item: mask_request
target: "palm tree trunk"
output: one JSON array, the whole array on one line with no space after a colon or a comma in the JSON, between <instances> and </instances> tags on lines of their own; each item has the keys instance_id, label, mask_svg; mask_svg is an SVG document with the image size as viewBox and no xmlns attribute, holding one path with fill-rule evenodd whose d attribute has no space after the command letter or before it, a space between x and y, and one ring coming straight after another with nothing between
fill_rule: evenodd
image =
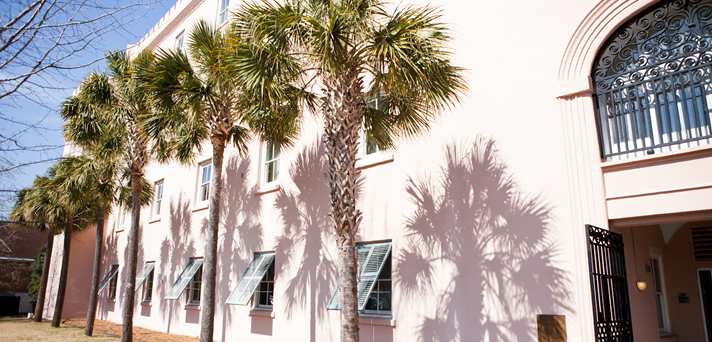
<instances>
[{"instance_id":1,"label":"palm tree trunk","mask_svg":"<svg viewBox=\"0 0 712 342\"><path fill-rule=\"evenodd\" d=\"M61 322L64 301L67 282L68 267L71 248L72 223L70 220L64 228L63 246L61 268L59 281L52 323L52 327L59 327Z\"/></svg>"},{"instance_id":2,"label":"palm tree trunk","mask_svg":"<svg viewBox=\"0 0 712 342\"><path fill-rule=\"evenodd\" d=\"M54 235L52 231L48 229L47 236L48 234L43 263L43 268L42 272L38 291L38 295L34 310L34 321L41 322L43 318L44 306L46 292L48 279L49 270L50 266L53 247Z\"/></svg>"},{"instance_id":3,"label":"palm tree trunk","mask_svg":"<svg viewBox=\"0 0 712 342\"><path fill-rule=\"evenodd\" d=\"M124 290L122 309L123 311L122 342L133 342L132 332L135 294L135 284L137 264L139 231L140 212L141 206L140 202L141 186L141 174L136 172L132 172L131 187L132 185L132 220L128 238L128 257L126 262L127 272L127 276L123 286Z\"/></svg>"},{"instance_id":4,"label":"palm tree trunk","mask_svg":"<svg viewBox=\"0 0 712 342\"><path fill-rule=\"evenodd\" d=\"M100 272L100 265L102 256L103 238L103 234L105 210L104 206L99 206L97 209L97 216L95 236L95 250L92 268L92 272L91 285L85 332L85 336L92 336L98 299L98 291Z\"/></svg>"},{"instance_id":5,"label":"palm tree trunk","mask_svg":"<svg viewBox=\"0 0 712 342\"><path fill-rule=\"evenodd\" d=\"M212 174L210 194L208 232L203 268L202 281L201 326L200 342L213 342L215 306L215 294L216 278L217 248L219 232L219 224L220 206L222 191L222 171L225 143L225 139L213 142Z\"/></svg>"},{"instance_id":6,"label":"palm tree trunk","mask_svg":"<svg viewBox=\"0 0 712 342\"><path fill-rule=\"evenodd\" d=\"M341 342L359 342L359 322L357 288L357 260L355 248L356 236L362 215L356 206L360 171L356 167L360 133L363 117L362 110L364 102L362 92L362 83L355 69L335 80L327 82L326 98L324 111L325 123L325 147L328 164L331 206L337 239L341 298Z\"/></svg>"}]
</instances>

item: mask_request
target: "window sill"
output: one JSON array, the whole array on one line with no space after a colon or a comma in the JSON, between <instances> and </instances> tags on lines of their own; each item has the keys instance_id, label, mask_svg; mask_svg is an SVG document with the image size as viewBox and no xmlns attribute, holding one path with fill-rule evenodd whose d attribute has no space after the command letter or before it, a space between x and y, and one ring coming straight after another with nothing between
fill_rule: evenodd
<instances>
[{"instance_id":1,"label":"window sill","mask_svg":"<svg viewBox=\"0 0 712 342\"><path fill-rule=\"evenodd\" d=\"M143 306L151 306L152 304L150 303L152 303L149 299L148 301L144 300L143 302L142 300L140 304Z\"/></svg>"},{"instance_id":2,"label":"window sill","mask_svg":"<svg viewBox=\"0 0 712 342\"><path fill-rule=\"evenodd\" d=\"M396 321L390 316L383 315L367 314L361 314L359 317L359 324L362 325L378 326L391 327L396 327Z\"/></svg>"},{"instance_id":3,"label":"window sill","mask_svg":"<svg viewBox=\"0 0 712 342\"><path fill-rule=\"evenodd\" d=\"M394 153L391 151L382 151L371 154L367 155L357 160L356 165L356 169L364 169L383 164L393 162L394 158Z\"/></svg>"},{"instance_id":4,"label":"window sill","mask_svg":"<svg viewBox=\"0 0 712 342\"><path fill-rule=\"evenodd\" d=\"M196 311L200 311L201 309L200 305L198 304L186 304L184 308L185 310Z\"/></svg>"},{"instance_id":5,"label":"window sill","mask_svg":"<svg viewBox=\"0 0 712 342\"><path fill-rule=\"evenodd\" d=\"M209 202L207 201L203 201L205 202L199 202L192 210L192 212L196 212L204 210L209 208Z\"/></svg>"},{"instance_id":6,"label":"window sill","mask_svg":"<svg viewBox=\"0 0 712 342\"><path fill-rule=\"evenodd\" d=\"M275 318L275 316L274 312L270 309L266 309L254 308L249 312L249 316L252 317L258 317L271 318L271 319Z\"/></svg>"},{"instance_id":7,"label":"window sill","mask_svg":"<svg viewBox=\"0 0 712 342\"><path fill-rule=\"evenodd\" d=\"M258 195L263 195L268 193L275 192L281 190L281 186L278 181L275 181L270 183L262 185L256 190L255 194Z\"/></svg>"}]
</instances>

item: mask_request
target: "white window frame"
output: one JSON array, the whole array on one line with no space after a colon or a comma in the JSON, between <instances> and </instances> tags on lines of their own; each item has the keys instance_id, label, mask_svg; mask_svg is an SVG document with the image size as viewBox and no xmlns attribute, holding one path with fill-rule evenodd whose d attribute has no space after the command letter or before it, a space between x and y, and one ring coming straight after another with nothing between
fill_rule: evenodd
<instances>
[{"instance_id":1,"label":"white window frame","mask_svg":"<svg viewBox=\"0 0 712 342\"><path fill-rule=\"evenodd\" d=\"M185 30L181 30L175 37L174 45L174 49L177 51L184 51L185 39Z\"/></svg>"},{"instance_id":2,"label":"white window frame","mask_svg":"<svg viewBox=\"0 0 712 342\"><path fill-rule=\"evenodd\" d=\"M142 303L148 303L152 301L153 295L153 287L155 267L155 261L146 261L144 264L144 268L141 274L138 276L137 281L136 289L138 290L139 287L142 287L141 292L141 299ZM146 295L150 293L151 297L152 298L146 299ZM147 272L146 274L146 269L151 269Z\"/></svg>"},{"instance_id":3,"label":"white window frame","mask_svg":"<svg viewBox=\"0 0 712 342\"><path fill-rule=\"evenodd\" d=\"M115 300L117 289L119 265L117 264L112 264L103 277L99 284L98 292L102 292L106 288L108 288L107 297L108 300L113 301ZM111 293L112 286L114 289L114 293L112 298Z\"/></svg>"},{"instance_id":4,"label":"white window frame","mask_svg":"<svg viewBox=\"0 0 712 342\"><path fill-rule=\"evenodd\" d=\"M202 268L203 262L203 257L191 257L183 268L181 272L175 280L164 297L164 299L171 300L177 300L186 292L186 288L193 279L199 268Z\"/></svg>"},{"instance_id":5,"label":"white window frame","mask_svg":"<svg viewBox=\"0 0 712 342\"><path fill-rule=\"evenodd\" d=\"M255 252L251 261L243 271L237 283L230 293L225 304L236 305L247 305L253 301L253 308L264 310L269 310L270 308L266 306L259 306L255 305L257 301L255 295L257 289L262 282L270 267L275 266L275 252ZM263 267L267 264L267 268Z\"/></svg>"},{"instance_id":6,"label":"white window frame","mask_svg":"<svg viewBox=\"0 0 712 342\"><path fill-rule=\"evenodd\" d=\"M281 147L277 144L267 141L263 142L262 154L262 158L263 162L261 163L262 167L262 185L268 185L277 183L279 179L280 175L279 169L280 165L281 153ZM269 170L269 164L273 164L273 179L269 180L270 175ZM268 150L271 146L272 150L272 158L268 160Z\"/></svg>"},{"instance_id":7,"label":"white window frame","mask_svg":"<svg viewBox=\"0 0 712 342\"><path fill-rule=\"evenodd\" d=\"M271 290L266 291L267 293L272 295L272 301L274 297L275 270L275 259L273 258L265 274L260 281L257 286L254 292L253 298L254 308L258 310L273 310L273 304L259 304L260 297L259 299L260 294L265 291L260 291L261 287L263 283L271 285ZM270 270L272 270L272 280L267 279L268 275L270 274Z\"/></svg>"},{"instance_id":8,"label":"white window frame","mask_svg":"<svg viewBox=\"0 0 712 342\"><path fill-rule=\"evenodd\" d=\"M150 271L148 275L147 274L146 279L144 282L142 292L142 302L146 303L150 303L152 301L153 295L153 291L154 277L155 267L154 269ZM150 294L150 298L146 297Z\"/></svg>"},{"instance_id":9,"label":"white window frame","mask_svg":"<svg viewBox=\"0 0 712 342\"><path fill-rule=\"evenodd\" d=\"M658 253L651 253L650 262L652 281L653 279L652 289L656 298L656 310L661 310L663 327L659 330L659 334L662 336L671 334L671 328L667 298L664 269L662 255ZM659 274L656 275L653 262L657 263ZM660 284L657 283L657 278L660 278ZM659 285L660 291L656 290ZM658 300L660 304L658 307Z\"/></svg>"},{"instance_id":10,"label":"white window frame","mask_svg":"<svg viewBox=\"0 0 712 342\"><path fill-rule=\"evenodd\" d=\"M125 230L127 224L126 222L127 216L131 216L127 209L124 208L120 206L118 206L117 208L116 206L116 211L114 217L114 232L120 232L124 230Z\"/></svg>"},{"instance_id":11,"label":"white window frame","mask_svg":"<svg viewBox=\"0 0 712 342\"><path fill-rule=\"evenodd\" d=\"M383 148L375 142L369 142L368 133L365 127L365 125L362 129L361 139L360 146L361 144L362 155L365 157L376 155L385 151L385 149ZM369 143L371 143L375 146L375 150L371 152L369 152Z\"/></svg>"},{"instance_id":12,"label":"white window frame","mask_svg":"<svg viewBox=\"0 0 712 342\"><path fill-rule=\"evenodd\" d=\"M389 317L393 316L393 299L392 266L393 245L391 240L385 241L363 242L357 243L358 271L358 285L359 289L357 295L359 313L363 315ZM381 273L387 260L391 259L391 291L391 305L390 310L368 310L365 308ZM387 247L386 255L376 272L372 271L366 273L366 265L373 261L372 257L377 248L382 250ZM337 281L337 288L333 292L331 298L327 304L327 310L340 310L341 306L340 301L341 297L339 284ZM373 279L373 283L367 288L361 288L368 285L369 278ZM371 278L375 272L376 278ZM366 299L361 303L361 297Z\"/></svg>"},{"instance_id":13,"label":"white window frame","mask_svg":"<svg viewBox=\"0 0 712 342\"><path fill-rule=\"evenodd\" d=\"M161 214L161 208L165 183L164 179L161 179L154 182L154 199L152 204L151 213L151 218L159 218Z\"/></svg>"},{"instance_id":14,"label":"white window frame","mask_svg":"<svg viewBox=\"0 0 712 342\"><path fill-rule=\"evenodd\" d=\"M219 27L226 23L228 20L230 4L230 0L218 0L218 9L216 19L216 26Z\"/></svg>"},{"instance_id":15,"label":"white window frame","mask_svg":"<svg viewBox=\"0 0 712 342\"><path fill-rule=\"evenodd\" d=\"M209 203L210 197L211 187L212 171L212 160L209 160L202 162L198 165L197 180L196 202L199 204L205 204ZM209 169L210 171L207 181L204 181L204 173L206 169ZM204 188L207 188L207 193L206 198L202 198Z\"/></svg>"},{"instance_id":16,"label":"white window frame","mask_svg":"<svg viewBox=\"0 0 712 342\"><path fill-rule=\"evenodd\" d=\"M108 289L107 290L107 296L110 301L115 301L118 293L118 279L119 273L118 275L119 265L117 264L111 266L116 266L116 271L109 280L108 284L107 285Z\"/></svg>"},{"instance_id":17,"label":"white window frame","mask_svg":"<svg viewBox=\"0 0 712 342\"><path fill-rule=\"evenodd\" d=\"M193 306L199 306L202 300L202 282L203 264L201 264L187 285L186 291L186 305ZM198 299L193 301L193 294L197 291L198 293Z\"/></svg>"},{"instance_id":18,"label":"white window frame","mask_svg":"<svg viewBox=\"0 0 712 342\"><path fill-rule=\"evenodd\" d=\"M361 141L360 143L362 152L361 152L364 157L376 155L385 151L386 150L377 144L378 143L373 142L374 146L377 147L375 151L369 153L368 148L369 141L368 136L368 132L365 126L365 119L361 131ZM380 96L378 96L367 99L367 103L366 106L370 106L378 108L379 104L379 100Z\"/></svg>"}]
</instances>

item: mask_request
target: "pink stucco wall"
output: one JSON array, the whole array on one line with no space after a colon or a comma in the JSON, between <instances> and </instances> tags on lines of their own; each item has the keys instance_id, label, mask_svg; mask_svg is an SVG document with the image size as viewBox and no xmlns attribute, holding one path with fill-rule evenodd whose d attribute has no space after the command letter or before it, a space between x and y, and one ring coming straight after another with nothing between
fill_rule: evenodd
<instances>
[{"instance_id":1,"label":"pink stucco wall","mask_svg":"<svg viewBox=\"0 0 712 342\"><path fill-rule=\"evenodd\" d=\"M92 226L72 234L71 248L64 305L62 309L62 319L70 318L85 317L87 308L87 301L89 296L91 268L94 252L95 227ZM53 315L55 304L63 251L63 234L57 234L53 243L52 263L50 266L45 304L44 315L45 319L51 319Z\"/></svg>"},{"instance_id":2,"label":"pink stucco wall","mask_svg":"<svg viewBox=\"0 0 712 342\"><path fill-rule=\"evenodd\" d=\"M362 318L362 341L421 341L536 340L536 314L565 314L569 341L593 341L593 330L584 223L607 227L609 220L670 213L644 201L628 201L616 207L615 199L649 196L646 177L658 162L619 166L600 162L589 79L591 64L598 48L615 28L654 0L612 0L485 2L435 0L407 2L441 7L444 21L452 28L454 63L465 68L469 89L459 104L434 121L430 131L418 137L399 140L395 149L361 159L364 179L359 206L364 215L360 230L361 241L393 240L393 310L391 320ZM318 118L306 116L300 140L282 153L278 183L261 186L261 142L252 141L248 158L240 158L234 150L228 150L225 159L225 187L219 244L216 340L281 341L337 341L339 313L325 309L335 285L335 250L328 219L328 198L319 143L321 124ZM198 165L151 164L145 175L152 181L164 179L164 197L161 215L152 216L149 207L143 209L139 271L144 261L156 261L154 299L150 305L136 305L135 325L184 335L198 335L199 311L185 306L185 298L173 301L162 299L190 257L203 256L207 213L205 205L196 202ZM259 315L246 307L223 304L255 251L276 251L275 305L272 316ZM180 0L161 23L130 51L142 48L172 48L176 34L189 27L199 18L215 19L218 1ZM126 234L113 214L106 229L104 268L120 263L119 284L127 277L124 270ZM679 163L655 172L677 172L664 188L688 201L689 179L712 165L710 158ZM100 299L99 318L120 323L121 285L115 303ZM712 209L710 202L695 201L696 210ZM206 145L197 162L208 160L211 149Z\"/></svg>"}]
</instances>

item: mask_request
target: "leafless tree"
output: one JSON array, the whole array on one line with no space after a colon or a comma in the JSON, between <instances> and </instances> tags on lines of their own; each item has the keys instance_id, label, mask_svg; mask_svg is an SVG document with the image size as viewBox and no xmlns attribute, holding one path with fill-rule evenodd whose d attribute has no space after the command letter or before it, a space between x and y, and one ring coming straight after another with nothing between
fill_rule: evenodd
<instances>
[{"instance_id":1,"label":"leafless tree","mask_svg":"<svg viewBox=\"0 0 712 342\"><path fill-rule=\"evenodd\" d=\"M125 24L132 23L146 15L151 6L160 5L170 0L0 0L0 179L0 203L10 201L16 188L8 177L25 169L55 160L61 155L62 145L54 142L61 131L61 124L56 113L60 102L73 91L87 72L97 61L102 60L109 49L124 49L123 43L136 41L142 32L134 32ZM50 140L47 136L56 137Z\"/></svg>"}]
</instances>

